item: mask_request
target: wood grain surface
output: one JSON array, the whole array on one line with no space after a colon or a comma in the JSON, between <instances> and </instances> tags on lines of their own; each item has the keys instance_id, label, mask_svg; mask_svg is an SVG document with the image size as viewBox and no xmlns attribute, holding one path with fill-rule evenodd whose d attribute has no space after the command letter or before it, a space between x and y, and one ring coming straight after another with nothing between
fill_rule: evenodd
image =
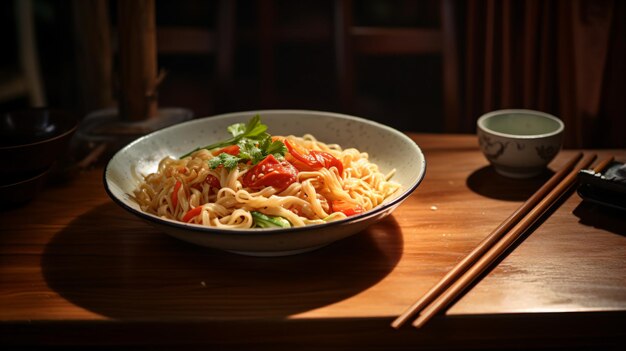
<instances>
[{"instance_id":1,"label":"wood grain surface","mask_svg":"<svg viewBox=\"0 0 626 351\"><path fill-rule=\"evenodd\" d=\"M354 236L308 254L276 258L253 258L194 246L166 236L111 202L103 188L101 168L87 171L68 183L48 186L35 200L21 207L0 212L0 344L10 346L78 346L173 347L184 345L189 349L210 346L235 349L316 348L322 347L363 349L498 348L572 346L602 348L620 348L626 340L626 215L582 202L576 193L569 193L548 216L530 230L508 254L450 308L419 331L408 326L394 331L388 324L432 286L542 184L551 174L528 180L513 180L497 176L479 151L474 135L434 135L410 134L427 156L426 178L418 188L389 218ZM599 150L599 159L614 154L618 161L626 162L626 150ZM549 167L557 170L575 151L563 150Z\"/></svg>"}]
</instances>

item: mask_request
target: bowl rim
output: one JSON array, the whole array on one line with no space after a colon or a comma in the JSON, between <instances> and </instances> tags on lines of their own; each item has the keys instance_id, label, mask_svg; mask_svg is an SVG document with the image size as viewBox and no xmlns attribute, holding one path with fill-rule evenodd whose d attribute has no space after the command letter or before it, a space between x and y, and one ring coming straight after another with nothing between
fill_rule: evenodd
<instances>
[{"instance_id":1,"label":"bowl rim","mask_svg":"<svg viewBox=\"0 0 626 351\"><path fill-rule=\"evenodd\" d=\"M46 111L50 113L55 113L64 115L69 117L72 125L70 128L60 134L56 135L52 137L33 142L22 144L6 146L0 146L0 150L9 150L27 147L35 146L53 141L64 138L69 135L75 132L78 128L80 123L77 119L71 116L71 114L61 110L55 109L51 109L43 107L38 108L34 108L12 111L6 113L17 112L31 112Z\"/></svg>"},{"instance_id":2,"label":"bowl rim","mask_svg":"<svg viewBox=\"0 0 626 351\"><path fill-rule=\"evenodd\" d=\"M477 125L478 129L497 136L515 139L535 139L549 137L557 135L563 132L564 128L564 124L562 120L555 116L541 111L526 109L502 109L489 112L482 115L477 121ZM524 135L512 134L495 131L485 126L486 120L507 114L522 114L533 115L549 119L554 121L558 124L558 128L552 132L537 134Z\"/></svg>"},{"instance_id":3,"label":"bowl rim","mask_svg":"<svg viewBox=\"0 0 626 351\"><path fill-rule=\"evenodd\" d=\"M227 113L197 118L164 128L143 136L135 140L116 152L109 160L103 171L103 181L105 190L111 199L123 208L145 220L155 224L171 226L177 229L188 230L196 232L222 234L235 236L250 235L259 236L266 236L270 234L299 233L315 230L345 225L349 223L364 221L398 205L414 192L425 177L427 164L426 159L420 147L410 138L405 134L395 129L378 122L359 117L338 113L314 110L292 109L273 109L271 110L253 110ZM121 199L114 195L108 184L107 175L112 162L117 155L145 139L185 124L195 124L202 120L217 118L228 118L248 113L263 114L280 114L303 113L318 114L361 122L389 131L399 137L411 142L422 157L421 170L416 182L401 192L399 196L368 211L342 219L326 223L307 225L301 227L237 229L209 227L198 224L184 223L169 219L159 217L134 208L128 205Z\"/></svg>"}]
</instances>

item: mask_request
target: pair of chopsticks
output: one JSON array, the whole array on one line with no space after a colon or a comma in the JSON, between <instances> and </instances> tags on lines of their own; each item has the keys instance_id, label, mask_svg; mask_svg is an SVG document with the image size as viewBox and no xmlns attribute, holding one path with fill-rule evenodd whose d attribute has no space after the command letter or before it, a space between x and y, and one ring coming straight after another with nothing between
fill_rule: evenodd
<instances>
[{"instance_id":1,"label":"pair of chopsticks","mask_svg":"<svg viewBox=\"0 0 626 351\"><path fill-rule=\"evenodd\" d=\"M398 329L412 317L419 316L413 321L413 326L417 328L421 327L440 311L447 307L454 300L476 279L496 261L530 227L564 194L568 191L575 182L579 170L588 168L596 158L595 154L584 157L582 153L578 153L570 160L524 203L485 238L481 243L440 280L437 284L391 323L391 327ZM612 157L602 161L594 169L595 173L601 171L613 161Z\"/></svg>"}]
</instances>

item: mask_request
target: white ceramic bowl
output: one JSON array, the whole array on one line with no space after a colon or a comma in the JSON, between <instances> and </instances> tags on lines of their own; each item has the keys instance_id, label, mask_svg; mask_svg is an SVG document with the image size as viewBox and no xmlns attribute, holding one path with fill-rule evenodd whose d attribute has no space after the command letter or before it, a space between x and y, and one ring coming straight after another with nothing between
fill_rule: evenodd
<instances>
[{"instance_id":1,"label":"white ceramic bowl","mask_svg":"<svg viewBox=\"0 0 626 351\"><path fill-rule=\"evenodd\" d=\"M154 225L164 232L179 239L196 244L243 254L262 256L288 255L312 250L357 233L388 215L417 188L425 174L426 162L420 148L404 134L392 128L361 118L333 113L297 110L269 110L232 113L193 120L160 130L140 138L125 147L115 154L106 166L104 177L104 185L110 197L124 209ZM140 181L131 175L133 166L140 175L155 172L159 161L166 156L178 157L194 149L229 137L226 127L234 123L245 122L258 113L272 135L295 135L312 134L322 142L338 144L345 148L354 147L369 154L371 161L379 165L384 173L396 168L396 174L393 179L401 184L401 188L381 205L367 212L334 222L303 227L280 229L261 229L239 230L213 228L165 219L143 212L130 196Z\"/></svg>"},{"instance_id":2,"label":"white ceramic bowl","mask_svg":"<svg viewBox=\"0 0 626 351\"><path fill-rule=\"evenodd\" d=\"M556 117L549 114L537 111L521 109L508 109L490 112L480 117L477 122L477 131L480 148L485 156L493 166L497 172L505 176L515 178L528 178L542 174L549 162L553 160L561 148L564 125L562 121Z\"/></svg>"}]
</instances>

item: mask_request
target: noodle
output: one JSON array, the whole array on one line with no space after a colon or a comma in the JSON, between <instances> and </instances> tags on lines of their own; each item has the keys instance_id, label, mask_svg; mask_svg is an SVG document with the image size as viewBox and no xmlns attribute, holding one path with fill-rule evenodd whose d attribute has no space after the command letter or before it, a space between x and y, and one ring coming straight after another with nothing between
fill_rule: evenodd
<instances>
[{"instance_id":1,"label":"noodle","mask_svg":"<svg viewBox=\"0 0 626 351\"><path fill-rule=\"evenodd\" d=\"M257 188L243 186L248 182L268 178L271 168L264 174L265 167L253 165L248 162L240 162L230 170L224 166L211 168L208 161L216 157L211 151L200 149L181 159L167 157L160 161L156 172L145 176L134 193L134 199L143 211L163 218L221 228L253 228L259 224L256 216L260 214L273 218L279 217L295 227L332 221L373 209L400 188L399 184L390 180L396 170L382 174L377 165L368 161L368 154L352 148L343 150L339 145L320 142L308 134L301 137L289 136L285 138L275 137L308 152L323 154L325 158L339 160L342 166L335 162L315 170L298 168L299 162L294 160L295 151L285 154L285 161L281 160L280 166L290 162L288 169L297 169L294 179L283 188L272 186Z\"/></svg>"}]
</instances>

